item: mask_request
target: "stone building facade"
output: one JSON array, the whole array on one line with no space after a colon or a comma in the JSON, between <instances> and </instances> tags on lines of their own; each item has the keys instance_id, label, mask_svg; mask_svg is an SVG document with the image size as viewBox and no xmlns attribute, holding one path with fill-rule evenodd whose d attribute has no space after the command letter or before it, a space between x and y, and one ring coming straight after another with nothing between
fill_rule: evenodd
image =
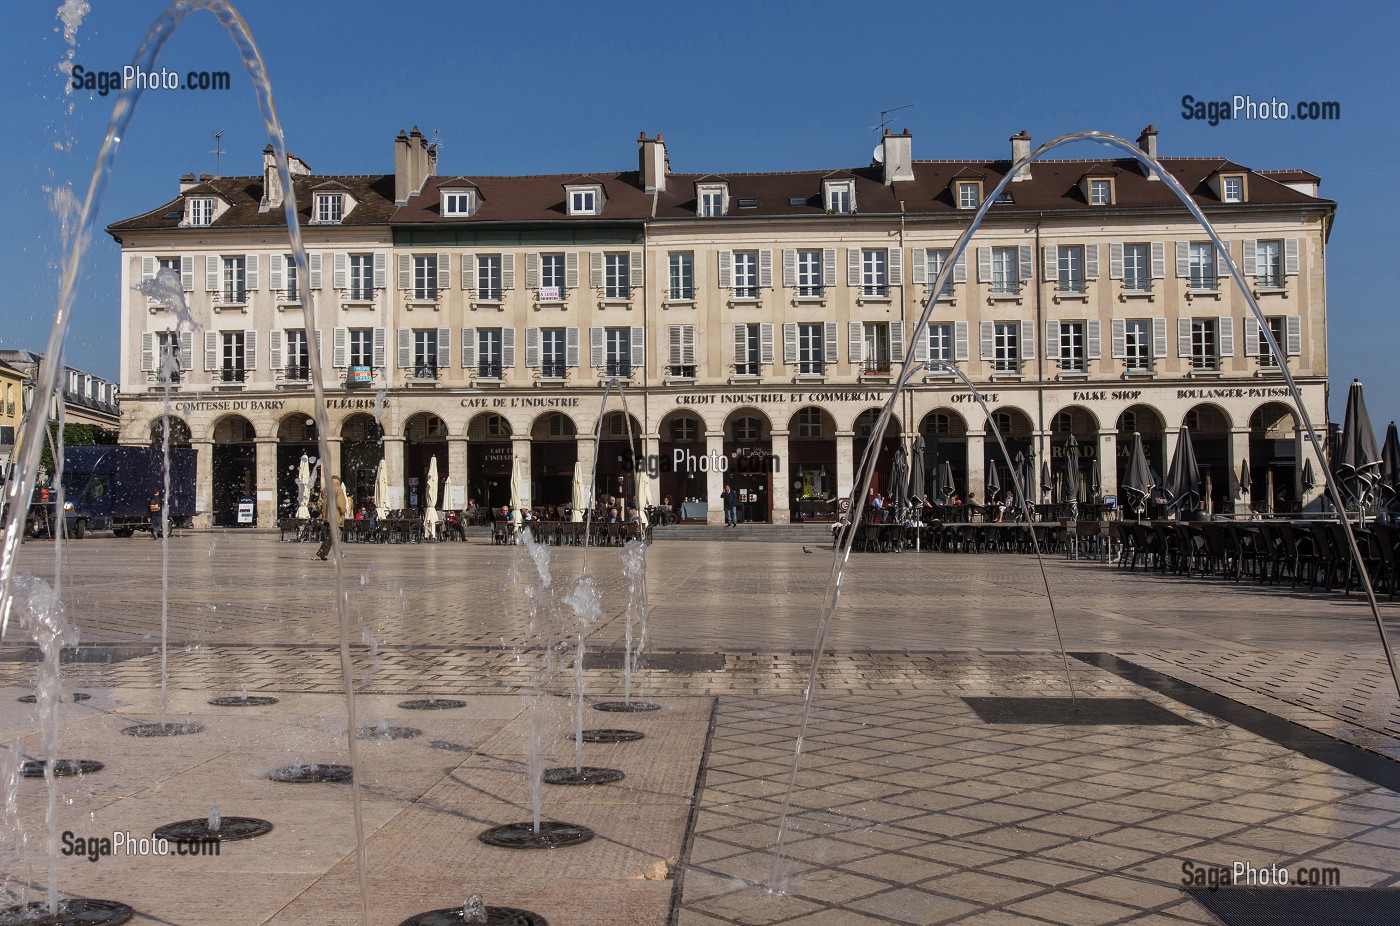
<instances>
[{"instance_id":1,"label":"stone building facade","mask_svg":"<svg viewBox=\"0 0 1400 926\"><path fill-rule=\"evenodd\" d=\"M1006 159L915 161L909 133L885 135L870 167L757 174L675 174L662 137L639 139L637 169L599 174L503 177L440 174L433 148L417 130L397 137L393 175L319 177L295 157L290 161L310 264L301 281L287 253L279 184L266 151L262 177L184 178L177 199L108 229L122 243L122 440L136 444L157 439L164 421L200 452L199 510L227 524L240 496L255 496L264 525L291 506L296 461L316 449L307 353L316 349L322 363L334 467L365 502L381 457L389 469L392 507L418 507L430 459L463 490L458 500L506 504L513 464L530 473L518 502L567 505L577 462L598 470L597 493L633 495L638 478L693 517L719 520L722 485L740 490L749 520L783 521L849 492L875 416L904 364L920 366L881 445L875 487L884 490L894 446L924 435L929 473L947 461L963 498L981 499L990 476L1007 472L991 429L1058 472L1068 437L1077 437L1085 481L1112 497L1134 432L1161 475L1183 425L1191 432L1216 511L1306 504L1301 475L1304 442L1278 367L1214 247L1167 188L1132 159L1037 161L1010 183L940 294L930 289L959 233L1031 140L1013 135ZM1221 158L1164 158L1240 262L1315 422L1326 422L1326 244L1335 210L1309 172L1252 170ZM165 267L179 276L193 324L133 288ZM961 383L929 361L954 363L984 393L990 416ZM302 299L313 292L320 331L307 336ZM930 326L914 330L928 299L935 300ZM1155 156L1157 134L1148 127L1138 144Z\"/></svg>"}]
</instances>

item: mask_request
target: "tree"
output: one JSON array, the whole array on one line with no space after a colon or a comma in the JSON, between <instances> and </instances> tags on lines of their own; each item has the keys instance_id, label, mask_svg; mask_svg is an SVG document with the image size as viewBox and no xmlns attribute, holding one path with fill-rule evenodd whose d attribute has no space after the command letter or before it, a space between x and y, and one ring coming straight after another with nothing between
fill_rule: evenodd
<instances>
[{"instance_id":1,"label":"tree","mask_svg":"<svg viewBox=\"0 0 1400 926\"><path fill-rule=\"evenodd\" d=\"M68 423L64 425L63 440L65 446L116 445L118 436L117 432L97 425L76 423ZM49 422L48 427L49 437L41 451L41 468L48 473L54 473L54 462L51 443L57 439L57 422Z\"/></svg>"}]
</instances>

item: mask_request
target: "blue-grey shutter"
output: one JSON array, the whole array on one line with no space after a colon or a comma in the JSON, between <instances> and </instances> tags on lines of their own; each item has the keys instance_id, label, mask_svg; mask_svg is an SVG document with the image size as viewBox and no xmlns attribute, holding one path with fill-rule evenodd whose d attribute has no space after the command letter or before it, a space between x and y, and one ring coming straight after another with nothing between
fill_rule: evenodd
<instances>
[{"instance_id":1,"label":"blue-grey shutter","mask_svg":"<svg viewBox=\"0 0 1400 926\"><path fill-rule=\"evenodd\" d=\"M571 368L578 368L580 360L580 329L576 327L567 327L566 332L566 365Z\"/></svg>"},{"instance_id":2,"label":"blue-grey shutter","mask_svg":"<svg viewBox=\"0 0 1400 926\"><path fill-rule=\"evenodd\" d=\"M955 361L960 362L968 362L970 355L970 326L968 321L964 320L954 321Z\"/></svg>"},{"instance_id":3,"label":"blue-grey shutter","mask_svg":"<svg viewBox=\"0 0 1400 926\"><path fill-rule=\"evenodd\" d=\"M506 369L514 368L516 361L516 330L512 327L502 329L502 366Z\"/></svg>"},{"instance_id":4,"label":"blue-grey shutter","mask_svg":"<svg viewBox=\"0 0 1400 926\"><path fill-rule=\"evenodd\" d=\"M374 327L372 334L373 367L381 370L387 368L387 329L383 327Z\"/></svg>"},{"instance_id":5,"label":"blue-grey shutter","mask_svg":"<svg viewBox=\"0 0 1400 926\"><path fill-rule=\"evenodd\" d=\"M462 367L466 369L474 367L476 363L475 357L476 347L476 333L474 328L465 327L461 329L461 357Z\"/></svg>"},{"instance_id":6,"label":"blue-grey shutter","mask_svg":"<svg viewBox=\"0 0 1400 926\"><path fill-rule=\"evenodd\" d=\"M589 327L590 341L590 367L601 369L605 367L605 337L606 333L604 327Z\"/></svg>"},{"instance_id":7,"label":"blue-grey shutter","mask_svg":"<svg viewBox=\"0 0 1400 926\"><path fill-rule=\"evenodd\" d=\"M333 346L332 367L339 369L348 368L348 329L344 327L334 327L333 332Z\"/></svg>"}]
</instances>

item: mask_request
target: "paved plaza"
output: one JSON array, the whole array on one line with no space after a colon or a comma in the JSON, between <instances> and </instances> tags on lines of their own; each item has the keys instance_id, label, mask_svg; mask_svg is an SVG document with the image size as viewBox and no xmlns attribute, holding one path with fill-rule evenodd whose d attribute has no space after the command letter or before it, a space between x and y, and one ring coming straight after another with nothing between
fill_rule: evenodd
<instances>
[{"instance_id":1,"label":"paved plaza","mask_svg":"<svg viewBox=\"0 0 1400 926\"><path fill-rule=\"evenodd\" d=\"M641 731L641 741L582 746L582 764L624 770L624 781L591 787L545 786L542 817L590 826L592 842L539 853L488 847L476 838L487 827L531 819L527 745L538 722L525 698L548 653L531 632L528 588L511 580L519 549L472 542L345 548L358 721L420 728L416 738L358 743L374 923L389 926L480 892L490 905L530 908L556 926L599 923L665 926L931 924L1225 923L1183 890L1183 874L1235 865L1334 874L1343 889L1400 887L1400 711L1368 608L1354 595L1127 572L1099 563L1046 559L1067 660L1060 656L1042 577L1033 555L856 554L826 643L781 859L773 854L832 553L785 543L660 540L648 550L649 639L632 694L660 704L656 713L585 712L585 726ZM333 567L269 532L183 532L169 542L169 717L206 725L202 734L156 740L121 736L122 727L160 719L161 545L137 539L91 538L66 545L61 593L82 637L65 661L65 684L93 697L65 708L60 755L106 763L100 772L61 780L60 827L81 836L147 833L166 822L220 813L270 819L271 834L222 846L218 858L59 857L62 890L131 904L139 924L359 924L349 785L273 783L267 771L299 762L343 762L348 756ZM620 698L628 587L616 548L587 551L603 604L583 670L588 703ZM0 863L9 901L47 882L43 780L22 779L6 807ZM29 759L42 753L35 708L15 701L35 684L34 649L14 627L0 649L0 741ZM570 641L560 640L540 710L554 765L573 765ZM581 573L583 550L549 548L553 590L565 591ZM1067 672L1084 713L1040 700L1043 717L1016 715L1029 701L990 706L978 698L1059 699L1071 695ZM1148 701L1114 723L1078 723L1106 698ZM23 548L24 570L52 579L53 545L34 541ZM244 692L280 699L267 707L210 707L208 698ZM405 711L401 700L461 698L457 710ZM1400 603L1385 605L1390 633L1400 639Z\"/></svg>"}]
</instances>

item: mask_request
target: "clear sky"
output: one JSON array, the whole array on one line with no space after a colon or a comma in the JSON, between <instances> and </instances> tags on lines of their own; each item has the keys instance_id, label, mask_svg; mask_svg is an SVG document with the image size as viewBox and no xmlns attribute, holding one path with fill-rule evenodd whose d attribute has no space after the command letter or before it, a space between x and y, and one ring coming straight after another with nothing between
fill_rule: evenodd
<instances>
[{"instance_id":1,"label":"clear sky","mask_svg":"<svg viewBox=\"0 0 1400 926\"><path fill-rule=\"evenodd\" d=\"M661 2L404 3L247 1L239 4L267 63L289 147L318 173L389 173L394 134L414 124L442 138L442 173L515 174L631 169L638 132L664 133L675 171L756 171L864 165L876 141L880 111L913 104L889 117L894 127L913 131L915 158L1007 157L1010 134L1026 128L1037 142L1070 131L1098 128L1133 139L1148 122L1158 126L1161 156L1222 156L1255 168L1302 168L1322 176L1321 194L1340 204L1328 249L1332 420L1340 420L1348 381L1361 377L1377 430L1400 415L1400 325L1396 321L1400 224L1394 159L1400 151L1400 85L1394 69L1400 10L1393 4L1274 3L1252 9L1212 3L1085 5L1007 2L979 11L928 2L875 4L721 0L683 6ZM59 230L46 191L69 181L82 196L115 96L66 92L58 65L68 51L54 0L17 0L6 5L0 42L0 182L7 214L0 230L0 346L42 349L51 325L58 280ZM223 174L259 174L265 137L233 47L211 15L200 13L187 20L160 58L172 70L232 71L232 90L146 93L120 153L100 224L150 210L176 195L179 174L215 170L214 133L223 129ZM117 371L118 249L104 233L89 253L68 350L68 362L114 378ZM119 70L131 57L161 5L143 0L90 0L72 60L90 71ZM1182 96L1205 100L1337 101L1336 121L1208 122L1182 118ZM1104 156L1095 147L1058 156Z\"/></svg>"}]
</instances>

